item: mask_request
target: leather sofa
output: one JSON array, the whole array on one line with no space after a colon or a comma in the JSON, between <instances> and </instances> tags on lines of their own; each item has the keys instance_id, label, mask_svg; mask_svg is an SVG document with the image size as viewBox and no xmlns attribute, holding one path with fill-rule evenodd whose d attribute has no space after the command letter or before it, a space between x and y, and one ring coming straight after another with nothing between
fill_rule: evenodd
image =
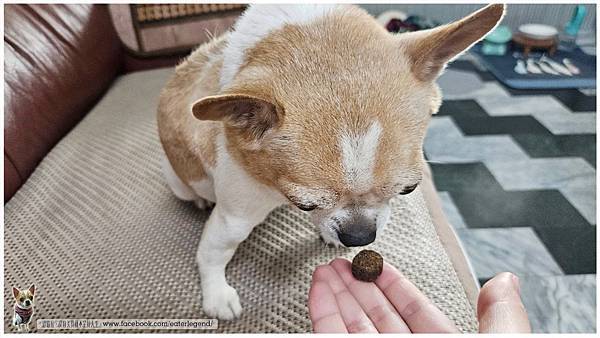
<instances>
[{"instance_id":1,"label":"leather sofa","mask_svg":"<svg viewBox=\"0 0 600 338\"><path fill-rule=\"evenodd\" d=\"M158 92L172 71L168 68L130 73L132 56L125 50L112 24L108 8L103 5L5 5L4 200L5 204L5 332L11 331L10 322L13 301L9 286L36 283L36 313L39 318L178 318L201 315L201 307L193 294L197 293L197 272L193 261L199 233L198 224L208 216L173 198L162 180L158 163L159 149L154 113ZM354 252L322 247L315 232L296 209L282 208L256 230L231 263L228 272L237 282L246 312L240 322L220 325L220 332L301 332L308 330L304 298L312 267L339 255L351 256ZM428 170L416 196L397 202L399 212L393 222L400 228L389 230L390 242L383 242L380 249L391 257L397 257L397 265L448 313L464 331L476 330L475 307L478 288L458 239L443 214ZM138 59L133 63L146 66L175 64L179 58L164 58L160 61ZM169 301L181 293L179 285L189 294L189 303L182 309ZM292 226L277 236L273 232ZM294 272L286 267L298 263ZM280 266L282 271L271 271L274 266ZM264 266L272 275L262 273ZM275 246L265 251L260 247Z\"/></svg>"},{"instance_id":2,"label":"leather sofa","mask_svg":"<svg viewBox=\"0 0 600 338\"><path fill-rule=\"evenodd\" d=\"M4 155L5 185L4 198L7 202L25 181L48 152L91 108L102 96L122 70L123 52L117 35L112 27L109 14L105 7L97 6L41 5L6 5L5 10L5 76Z\"/></svg>"}]
</instances>

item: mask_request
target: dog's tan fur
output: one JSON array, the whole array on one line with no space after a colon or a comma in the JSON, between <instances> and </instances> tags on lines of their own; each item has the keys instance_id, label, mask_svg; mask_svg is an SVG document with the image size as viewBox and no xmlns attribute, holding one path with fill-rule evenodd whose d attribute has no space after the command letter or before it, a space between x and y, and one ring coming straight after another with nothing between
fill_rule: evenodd
<instances>
[{"instance_id":1,"label":"dog's tan fur","mask_svg":"<svg viewBox=\"0 0 600 338\"><path fill-rule=\"evenodd\" d=\"M503 6L490 7L453 24L439 28L427 39L420 38L423 32L396 37L373 23L373 18L361 9L350 7L343 13L336 13L305 26L287 25L282 30L272 33L246 53L246 60L234 82L223 94L240 94L263 99L276 105L283 119L275 132L264 136L259 148L249 149L250 133L223 126L221 122L195 120L190 112L191 102L203 97L219 94L218 77L222 58L218 56L224 45L226 37L222 37L199 48L176 69L176 73L162 93L159 109L160 137L173 168L184 182L196 181L205 177L206 168L215 165L215 136L225 131L228 141L228 152L261 183L281 189L284 182L304 186L323 187L341 195L352 193L344 180L338 144L341 132L361 134L376 120L384 127L376 157L373 192L379 193L398 192L392 185L410 185L419 180L423 160L421 148L429 116L436 112L441 101L439 90L432 80L447 60L466 48L489 30L502 14ZM332 75L345 86L332 85ZM212 54L215 61L207 64ZM465 29L471 33L459 35Z\"/></svg>"},{"instance_id":2,"label":"dog's tan fur","mask_svg":"<svg viewBox=\"0 0 600 338\"><path fill-rule=\"evenodd\" d=\"M226 41L226 34L198 48L182 63L177 67L174 75L163 90L159 101L158 114L159 136L166 154L173 168L181 180L187 183L200 180L206 177L206 168L214 167L217 154L215 147L215 141L217 134L221 133L223 129L222 122L198 121L190 112L192 102L198 98L213 95L219 91L218 80L222 58L217 57L215 61L209 64L209 59L220 53Z\"/></svg>"},{"instance_id":3,"label":"dog's tan fur","mask_svg":"<svg viewBox=\"0 0 600 338\"><path fill-rule=\"evenodd\" d=\"M350 8L344 13L337 13L321 19L309 26L286 26L281 32L273 33L247 52L247 61L239 79L230 90L268 97L273 102L285 102L284 121L267 150L269 156L264 156L259 152L236 151L236 155L257 178L266 173L274 182L268 183L279 187L282 181L310 187L324 187L342 196L352 192L346 185L341 164L341 152L337 146L342 133L364 134L373 121L378 120L384 129L377 155L374 187L382 188L391 181L390 172L399 172L393 169L411 162L415 167L403 168L407 174L412 171L414 176L407 178L417 180L422 157L420 146L430 111L421 105L424 92L436 92L431 84L416 83L405 60L400 57L395 39L381 27L372 24L372 18L357 8ZM257 69L263 69L264 74L257 94L255 82L249 87L244 73L248 68L252 74ZM344 87L332 85L332 81L343 81ZM274 157L279 166L273 167L270 160ZM342 38L342 34L354 38L350 40ZM281 140L281 135L292 141ZM244 149L239 145L232 149ZM405 114L401 120L399 114ZM404 92L408 95L397 95Z\"/></svg>"}]
</instances>

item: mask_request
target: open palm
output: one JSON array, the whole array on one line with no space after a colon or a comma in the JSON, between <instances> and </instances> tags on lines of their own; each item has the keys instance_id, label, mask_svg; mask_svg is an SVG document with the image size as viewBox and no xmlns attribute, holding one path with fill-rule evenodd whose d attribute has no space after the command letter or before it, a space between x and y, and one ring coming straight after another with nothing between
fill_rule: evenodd
<instances>
[{"instance_id":1,"label":"open palm","mask_svg":"<svg viewBox=\"0 0 600 338\"><path fill-rule=\"evenodd\" d=\"M313 324L313 331L319 333L351 333L355 332L368 333L454 333L459 332L453 322L442 312L413 284L391 265L384 263L383 272L373 284L356 280L351 274L351 263L345 259L338 258L326 265L318 266L314 273L308 300L310 317ZM515 276L509 273L501 273L484 286L479 297L478 316L480 324L480 332L530 332L530 327L525 310L521 302L518 287L518 281Z\"/></svg>"}]
</instances>

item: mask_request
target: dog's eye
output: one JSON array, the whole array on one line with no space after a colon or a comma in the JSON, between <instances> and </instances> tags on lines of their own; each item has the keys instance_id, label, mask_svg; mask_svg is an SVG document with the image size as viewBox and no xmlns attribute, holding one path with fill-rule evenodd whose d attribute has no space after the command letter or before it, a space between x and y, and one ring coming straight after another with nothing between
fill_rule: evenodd
<instances>
[{"instance_id":1,"label":"dog's eye","mask_svg":"<svg viewBox=\"0 0 600 338\"><path fill-rule=\"evenodd\" d=\"M417 188L418 184L413 184L415 185L408 186L403 189L400 193L400 195L405 195L409 194L415 190Z\"/></svg>"},{"instance_id":2,"label":"dog's eye","mask_svg":"<svg viewBox=\"0 0 600 338\"><path fill-rule=\"evenodd\" d=\"M300 209L304 211L311 211L317 208L317 206L315 205L310 205L296 204L296 206Z\"/></svg>"},{"instance_id":3,"label":"dog's eye","mask_svg":"<svg viewBox=\"0 0 600 338\"><path fill-rule=\"evenodd\" d=\"M21 302L22 302L26 299L24 297L20 297L19 300Z\"/></svg>"}]
</instances>

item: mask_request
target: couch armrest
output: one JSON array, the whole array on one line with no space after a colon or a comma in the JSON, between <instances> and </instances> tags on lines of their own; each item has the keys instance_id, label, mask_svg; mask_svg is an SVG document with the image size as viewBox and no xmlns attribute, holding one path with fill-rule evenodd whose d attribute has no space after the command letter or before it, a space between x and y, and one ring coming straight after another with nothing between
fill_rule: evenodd
<instances>
[{"instance_id":1,"label":"couch armrest","mask_svg":"<svg viewBox=\"0 0 600 338\"><path fill-rule=\"evenodd\" d=\"M5 157L10 158L9 173L5 177L5 203L29 176L49 151L89 110L107 89L121 68L122 52L119 40L115 32L106 5L32 5L10 4L5 6L4 18L5 82L4 125Z\"/></svg>"},{"instance_id":2,"label":"couch armrest","mask_svg":"<svg viewBox=\"0 0 600 338\"><path fill-rule=\"evenodd\" d=\"M479 292L479 284L476 278L470 263L460 242L452 226L448 221L442 209L440 200L434 185L430 168L427 163L425 166L421 188L423 196L440 240L446 251L463 286L468 299L475 310L477 307L477 299Z\"/></svg>"}]
</instances>

